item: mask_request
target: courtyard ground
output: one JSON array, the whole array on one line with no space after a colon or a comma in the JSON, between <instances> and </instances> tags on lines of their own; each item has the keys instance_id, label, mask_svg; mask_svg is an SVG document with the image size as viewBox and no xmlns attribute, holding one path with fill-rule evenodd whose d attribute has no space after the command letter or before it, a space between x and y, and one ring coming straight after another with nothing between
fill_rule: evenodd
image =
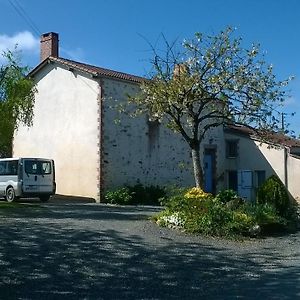
<instances>
[{"instance_id":1,"label":"courtyard ground","mask_svg":"<svg viewBox=\"0 0 300 300\"><path fill-rule=\"evenodd\" d=\"M5 203L0 200L0 299L232 299L236 298L247 299L300 299L300 233L258 240L248 240L243 242L231 241L188 235L180 232L158 227L148 219L160 209L156 207L123 207L102 205L82 200L59 198L46 203L34 201L20 201L21 205L14 208L4 208Z\"/></svg>"}]
</instances>

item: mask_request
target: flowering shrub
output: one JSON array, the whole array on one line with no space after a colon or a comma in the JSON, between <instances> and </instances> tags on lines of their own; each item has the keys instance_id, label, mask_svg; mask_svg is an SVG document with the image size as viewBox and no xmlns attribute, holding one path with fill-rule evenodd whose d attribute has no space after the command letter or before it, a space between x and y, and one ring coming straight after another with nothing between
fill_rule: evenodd
<instances>
[{"instance_id":1,"label":"flowering shrub","mask_svg":"<svg viewBox=\"0 0 300 300\"><path fill-rule=\"evenodd\" d=\"M184 221L180 213L179 212L175 212L175 213L163 215L162 216L159 220L158 223L159 223L164 226L171 227L183 227L184 225Z\"/></svg>"},{"instance_id":2,"label":"flowering shrub","mask_svg":"<svg viewBox=\"0 0 300 300\"><path fill-rule=\"evenodd\" d=\"M286 228L286 222L283 218L279 216L276 210L273 206L266 204L245 203L231 190L221 192L215 197L199 188L193 188L189 189L176 189L171 195L164 197L163 202L165 210L155 217L158 225L174 228L181 228L187 232L200 233L205 235L234 237L235 236L256 236L261 233L268 234ZM267 227L270 231L265 230Z\"/></svg>"},{"instance_id":3,"label":"flowering shrub","mask_svg":"<svg viewBox=\"0 0 300 300\"><path fill-rule=\"evenodd\" d=\"M206 199L211 197L213 196L209 193L204 192L201 188L194 187L190 189L184 194L184 196L185 198L190 199L196 199L201 200Z\"/></svg>"}]
</instances>

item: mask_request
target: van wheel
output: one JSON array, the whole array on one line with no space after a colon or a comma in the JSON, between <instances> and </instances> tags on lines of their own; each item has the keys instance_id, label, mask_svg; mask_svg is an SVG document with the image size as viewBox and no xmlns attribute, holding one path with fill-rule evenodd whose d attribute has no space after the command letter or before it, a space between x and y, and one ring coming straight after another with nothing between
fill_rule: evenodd
<instances>
[{"instance_id":1,"label":"van wheel","mask_svg":"<svg viewBox=\"0 0 300 300\"><path fill-rule=\"evenodd\" d=\"M42 202L45 202L49 200L50 198L50 196L48 195L44 196L41 196L39 197Z\"/></svg>"},{"instance_id":2,"label":"van wheel","mask_svg":"<svg viewBox=\"0 0 300 300\"><path fill-rule=\"evenodd\" d=\"M16 198L15 192L13 187L8 187L6 191L6 195L5 197L7 202L11 202L15 201L17 197Z\"/></svg>"}]
</instances>

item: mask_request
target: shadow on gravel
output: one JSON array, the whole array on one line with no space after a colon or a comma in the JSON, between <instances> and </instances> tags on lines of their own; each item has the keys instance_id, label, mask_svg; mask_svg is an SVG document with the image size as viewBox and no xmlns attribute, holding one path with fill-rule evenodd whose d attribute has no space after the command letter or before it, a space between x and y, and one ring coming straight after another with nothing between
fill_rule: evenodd
<instances>
[{"instance_id":1,"label":"shadow on gravel","mask_svg":"<svg viewBox=\"0 0 300 300\"><path fill-rule=\"evenodd\" d=\"M117 206L101 204L76 204L72 203L66 204L58 203L60 204L42 204L34 202L30 203L23 203L19 202L18 204L24 204L13 209L12 208L7 216L12 217L16 217L20 216L24 219L33 217L42 219L44 218L61 219L65 220L70 219L74 219L79 221L90 220L105 220L109 221L120 220L140 220L147 219L152 215L161 211L162 207L148 206L144 207L138 206ZM5 215L6 211L2 212L0 209L0 214Z\"/></svg>"},{"instance_id":2,"label":"shadow on gravel","mask_svg":"<svg viewBox=\"0 0 300 300\"><path fill-rule=\"evenodd\" d=\"M80 226L81 222L105 218L113 221L134 220L152 213L151 207L148 212L141 208L127 208L81 205L63 209L59 206L43 207L49 210L43 221L43 213L39 210L32 219L21 215L16 219L0 217L0 299L175 299L230 299L238 297L245 299L295 299L300 297L300 284L299 253L290 258L298 261L293 265L282 264L288 259L280 253L266 249L262 252L231 251L222 247L218 248L199 243L176 242L171 238L162 242L159 236L160 229L153 228L155 236L148 240L147 237L129 232L125 235L120 229L97 229L92 226ZM121 226L126 226L127 222L121 222Z\"/></svg>"}]
</instances>

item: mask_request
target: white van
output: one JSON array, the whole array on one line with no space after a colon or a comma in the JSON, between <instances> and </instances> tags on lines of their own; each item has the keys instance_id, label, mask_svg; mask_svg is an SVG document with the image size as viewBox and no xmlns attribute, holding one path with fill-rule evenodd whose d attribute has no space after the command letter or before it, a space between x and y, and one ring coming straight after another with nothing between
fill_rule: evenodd
<instances>
[{"instance_id":1,"label":"white van","mask_svg":"<svg viewBox=\"0 0 300 300\"><path fill-rule=\"evenodd\" d=\"M34 158L5 158L0 160L0 197L4 197L9 203L21 197L39 197L41 201L45 201L49 200L50 196L54 194L56 190L54 161L50 159Z\"/></svg>"}]
</instances>

